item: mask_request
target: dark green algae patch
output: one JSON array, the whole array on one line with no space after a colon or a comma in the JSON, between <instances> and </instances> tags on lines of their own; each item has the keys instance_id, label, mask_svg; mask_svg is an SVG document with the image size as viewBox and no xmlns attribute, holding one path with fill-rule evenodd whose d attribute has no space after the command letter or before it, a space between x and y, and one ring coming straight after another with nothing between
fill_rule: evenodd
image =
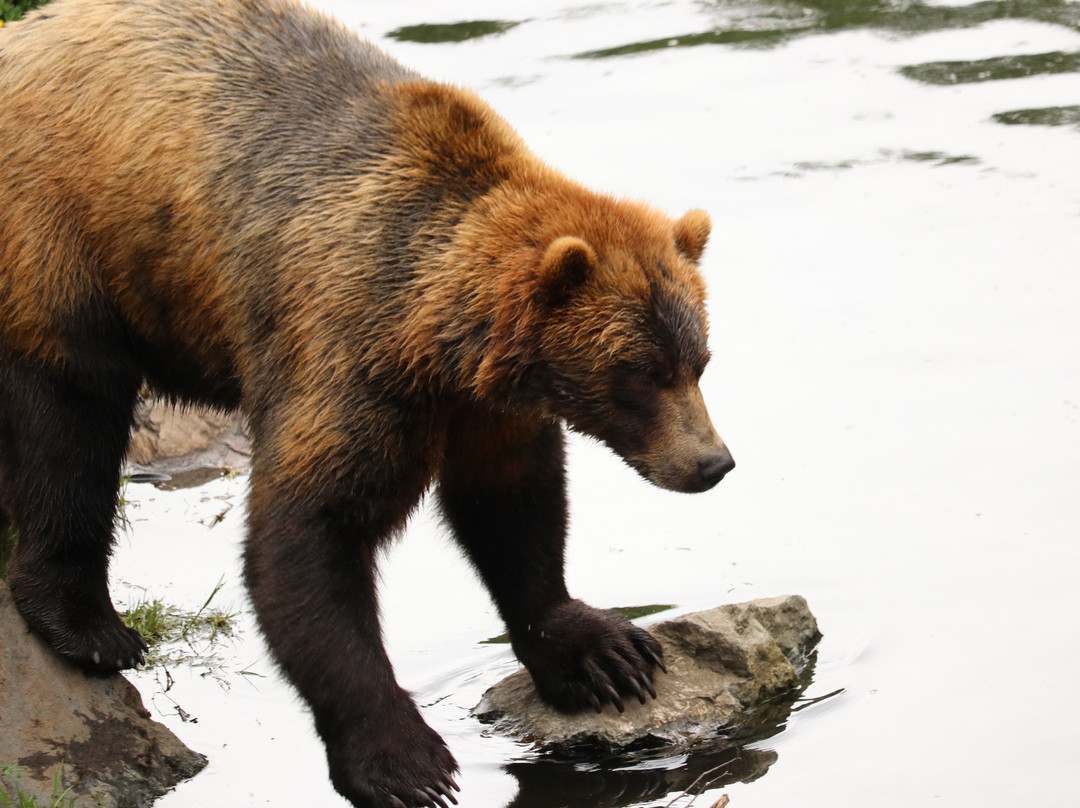
<instances>
[{"instance_id":1,"label":"dark green algae patch","mask_svg":"<svg viewBox=\"0 0 1080 808\"><path fill-rule=\"evenodd\" d=\"M505 33L520 24L520 22L508 21L477 20L452 23L422 24L401 27L388 32L387 37L401 41L425 44L454 43Z\"/></svg>"},{"instance_id":2,"label":"dark green algae patch","mask_svg":"<svg viewBox=\"0 0 1080 808\"><path fill-rule=\"evenodd\" d=\"M907 77L925 83L937 85L952 85L1021 78L1039 75L1052 75L1080 71L1080 52L1051 52L1042 54L1018 55L967 61L949 61L933 62L901 68L900 72Z\"/></svg>"},{"instance_id":3,"label":"dark green algae patch","mask_svg":"<svg viewBox=\"0 0 1080 808\"><path fill-rule=\"evenodd\" d=\"M993 114L992 119L996 122L1008 125L1063 126L1069 126L1080 129L1080 105L1025 109L1011 111Z\"/></svg>"},{"instance_id":4,"label":"dark green algae patch","mask_svg":"<svg viewBox=\"0 0 1080 808\"><path fill-rule=\"evenodd\" d=\"M898 0L774 0L770 2L734 2L730 0L712 0L701 5L717 17L717 25L710 30L630 43L614 47L578 53L573 58L593 59L622 56L673 47L692 47L711 44L722 45L769 47L800 36L860 29L866 29L901 35L970 27L994 20L1021 19L1054 24L1080 30L1080 3L1057 0L990 0L962 6L942 6Z\"/></svg>"}]
</instances>

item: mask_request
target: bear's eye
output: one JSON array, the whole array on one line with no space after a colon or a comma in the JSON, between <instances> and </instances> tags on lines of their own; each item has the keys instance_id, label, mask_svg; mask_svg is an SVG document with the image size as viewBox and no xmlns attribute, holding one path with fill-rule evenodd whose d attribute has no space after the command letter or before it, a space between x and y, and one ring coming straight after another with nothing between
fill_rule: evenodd
<instances>
[{"instance_id":1,"label":"bear's eye","mask_svg":"<svg viewBox=\"0 0 1080 808\"><path fill-rule=\"evenodd\" d=\"M663 388L669 386L673 380L673 375L666 367L657 365L647 368L643 374L645 382L649 387L656 388Z\"/></svg>"},{"instance_id":2,"label":"bear's eye","mask_svg":"<svg viewBox=\"0 0 1080 808\"><path fill-rule=\"evenodd\" d=\"M668 368L659 363L651 364L625 363L614 369L613 377L617 386L628 391L646 393L666 387L673 383L673 375Z\"/></svg>"},{"instance_id":3,"label":"bear's eye","mask_svg":"<svg viewBox=\"0 0 1080 808\"><path fill-rule=\"evenodd\" d=\"M656 365L634 362L623 362L612 368L610 393L613 402L620 410L637 418L647 419L653 417L663 389L671 383L670 374L665 372L662 365Z\"/></svg>"}]
</instances>

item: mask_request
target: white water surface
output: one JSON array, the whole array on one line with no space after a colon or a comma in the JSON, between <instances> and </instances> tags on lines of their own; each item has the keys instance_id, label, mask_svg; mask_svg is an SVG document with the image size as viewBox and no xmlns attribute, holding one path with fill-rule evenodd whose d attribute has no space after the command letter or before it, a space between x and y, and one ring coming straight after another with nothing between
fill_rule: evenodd
<instances>
[{"instance_id":1,"label":"white water surface","mask_svg":"<svg viewBox=\"0 0 1080 808\"><path fill-rule=\"evenodd\" d=\"M543 159L596 189L649 201L675 215L699 206L713 216L714 234L702 267L710 286L712 362L702 383L714 420L739 466L715 491L691 497L652 489L603 447L574 437L570 461L572 517L567 573L573 593L600 607L674 603L680 612L781 593L804 594L825 633L808 697L843 692L794 714L785 731L756 745L779 755L763 778L705 791L691 804L705 808L727 793L734 808L945 805L1068 808L1079 804L1080 710L1071 684L1080 660L1080 315L1080 132L1066 127L1004 126L990 120L997 111L1080 104L1080 78L1075 73L948 86L921 85L897 72L905 64L1080 50L1080 33L1061 26L1012 19L916 35L857 30L819 33L766 47L674 47L606 59L569 59L575 53L708 30L739 4L674 1L571 6L562 2L315 2L428 76L474 88L506 117ZM462 806L507 806L519 791L505 764L532 758L529 750L486 734L467 714L484 690L517 666L504 645L480 644L503 630L483 590L427 510L422 510L383 565L382 602L387 644L399 675L462 764ZM208 770L160 801L162 808L345 805L329 786L321 747L299 700L278 680L246 612L241 635L213 669L176 667L167 693L160 669L134 676L154 714L211 761ZM239 477L176 493L129 486L131 530L122 537L113 570L115 599L122 605L144 587L156 596L197 609L223 576L218 602L246 610L238 563L246 482ZM447 45L398 42L384 35L401 25L508 18L527 21L500 35ZM585 805L539 791L518 805ZM668 806L674 794L624 805Z\"/></svg>"}]
</instances>

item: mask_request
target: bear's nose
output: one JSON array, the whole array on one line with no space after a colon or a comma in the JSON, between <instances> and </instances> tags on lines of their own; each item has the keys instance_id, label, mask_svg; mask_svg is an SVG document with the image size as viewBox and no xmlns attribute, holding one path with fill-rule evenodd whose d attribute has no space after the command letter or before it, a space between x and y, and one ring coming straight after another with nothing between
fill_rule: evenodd
<instances>
[{"instance_id":1,"label":"bear's nose","mask_svg":"<svg viewBox=\"0 0 1080 808\"><path fill-rule=\"evenodd\" d=\"M705 488L710 488L718 483L735 467L735 463L729 450L725 446L710 453L698 461L698 472L700 480Z\"/></svg>"}]
</instances>

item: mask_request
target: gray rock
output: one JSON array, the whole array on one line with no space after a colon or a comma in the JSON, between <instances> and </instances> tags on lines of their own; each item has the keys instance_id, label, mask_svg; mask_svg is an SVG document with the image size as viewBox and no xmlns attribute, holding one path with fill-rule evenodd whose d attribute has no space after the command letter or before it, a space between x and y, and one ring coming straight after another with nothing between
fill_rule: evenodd
<instances>
[{"instance_id":1,"label":"gray rock","mask_svg":"<svg viewBox=\"0 0 1080 808\"><path fill-rule=\"evenodd\" d=\"M600 713L561 714L541 701L526 670L517 671L487 691L472 715L493 726L493 730L546 749L595 745L623 748L643 741L682 745L713 739L717 734L753 734L755 727L777 720L777 709L785 715L791 704L781 696L798 693L799 675L821 635L803 597L784 596L725 606L684 616L649 627L663 647L668 674L657 672L655 683L657 698L642 705L630 699L623 714L609 705Z\"/></svg>"},{"instance_id":2,"label":"gray rock","mask_svg":"<svg viewBox=\"0 0 1080 808\"><path fill-rule=\"evenodd\" d=\"M180 481L179 487L183 487L182 476L205 470L248 470L251 462L251 443L244 420L239 414L226 414L209 408L177 406L158 399L143 398L135 414L135 426L126 457L129 470L136 474ZM192 485L205 481L207 475L192 480Z\"/></svg>"},{"instance_id":3,"label":"gray rock","mask_svg":"<svg viewBox=\"0 0 1080 808\"><path fill-rule=\"evenodd\" d=\"M7 585L0 580L0 766L18 765L25 769L17 784L26 795L36 797L40 805L51 805L55 776L60 773L61 790L68 788L75 804L108 808L143 808L181 781L201 771L207 758L188 749L168 728L151 720L137 690L120 675L98 676L86 674L58 656L28 628L16 610Z\"/></svg>"}]
</instances>

